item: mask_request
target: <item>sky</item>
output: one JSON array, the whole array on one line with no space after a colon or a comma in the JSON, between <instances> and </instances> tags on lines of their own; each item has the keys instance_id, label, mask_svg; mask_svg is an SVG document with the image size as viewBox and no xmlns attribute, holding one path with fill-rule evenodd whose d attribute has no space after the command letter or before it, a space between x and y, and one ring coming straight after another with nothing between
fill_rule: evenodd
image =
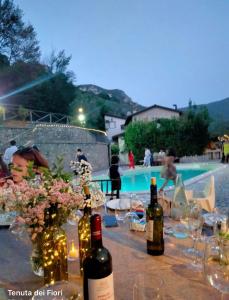
<instances>
[{"instance_id":1,"label":"sky","mask_svg":"<svg viewBox=\"0 0 229 300\"><path fill-rule=\"evenodd\" d=\"M44 61L48 58L52 50L59 51L64 49L67 55L73 55L69 67L76 75L76 84L94 84L107 89L121 89L137 103L147 106L156 104L171 107L175 104L179 107L186 107L190 98L195 104L202 104L220 100L229 96L229 0L224 0L13 0L24 12L23 20L32 24L36 31Z\"/></svg>"}]
</instances>

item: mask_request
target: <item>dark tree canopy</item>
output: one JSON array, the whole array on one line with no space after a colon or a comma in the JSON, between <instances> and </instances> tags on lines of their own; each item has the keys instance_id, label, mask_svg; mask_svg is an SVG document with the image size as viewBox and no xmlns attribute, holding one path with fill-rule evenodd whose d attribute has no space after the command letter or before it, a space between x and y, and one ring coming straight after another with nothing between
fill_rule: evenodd
<instances>
[{"instance_id":1,"label":"dark tree canopy","mask_svg":"<svg viewBox=\"0 0 229 300\"><path fill-rule=\"evenodd\" d=\"M154 122L134 122L129 124L125 132L125 141L127 148L133 151L137 160L142 160L144 156L144 148L150 148L154 152L158 152L162 149L174 148L178 156L191 155L201 155L203 152L209 141L209 134L208 129L210 122L208 111L204 108L197 112L194 107L190 107L179 119L161 119Z\"/></svg>"},{"instance_id":2,"label":"dark tree canopy","mask_svg":"<svg viewBox=\"0 0 229 300\"><path fill-rule=\"evenodd\" d=\"M0 50L1 54L6 55L11 63L20 60L26 62L35 62L39 61L40 55L39 43L36 38L36 34L34 29L32 25L27 25L23 22L22 17L22 12L19 8L15 6L12 0L0 0L0 12L1 16L0 21Z\"/></svg>"}]
</instances>

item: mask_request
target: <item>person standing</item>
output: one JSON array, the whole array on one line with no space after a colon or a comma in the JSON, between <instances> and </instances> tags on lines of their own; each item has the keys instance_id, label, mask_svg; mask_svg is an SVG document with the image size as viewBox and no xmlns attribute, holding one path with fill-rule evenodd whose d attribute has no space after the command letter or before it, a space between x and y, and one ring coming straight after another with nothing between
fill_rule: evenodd
<instances>
[{"instance_id":1,"label":"person standing","mask_svg":"<svg viewBox=\"0 0 229 300\"><path fill-rule=\"evenodd\" d=\"M3 160L8 167L10 165L12 161L12 157L14 153L18 150L18 147L16 146L16 142L15 140L11 140L10 143L10 147L8 147L5 151L4 155L3 156Z\"/></svg>"},{"instance_id":2,"label":"person standing","mask_svg":"<svg viewBox=\"0 0 229 300\"><path fill-rule=\"evenodd\" d=\"M176 167L174 164L174 162L176 155L174 150L170 148L164 160L164 166L161 171L161 177L165 179L165 180L162 186L159 191L159 193L163 191L164 187L167 185L169 180L172 180L175 186L177 176L177 172Z\"/></svg>"},{"instance_id":3,"label":"person standing","mask_svg":"<svg viewBox=\"0 0 229 300\"><path fill-rule=\"evenodd\" d=\"M85 155L84 154L81 149L78 148L77 151L77 158L80 163L81 161L82 160L87 161L87 159Z\"/></svg>"},{"instance_id":4,"label":"person standing","mask_svg":"<svg viewBox=\"0 0 229 300\"><path fill-rule=\"evenodd\" d=\"M117 155L113 155L111 158L111 165L109 169L109 176L111 180L111 196L110 200L112 200L113 199L114 191L117 191L116 196L116 197L118 200L120 196L121 184L121 173L119 169L119 158Z\"/></svg>"},{"instance_id":5,"label":"person standing","mask_svg":"<svg viewBox=\"0 0 229 300\"><path fill-rule=\"evenodd\" d=\"M134 155L132 151L133 150L129 150L128 155L129 164L129 168L133 168L134 169L135 168Z\"/></svg>"},{"instance_id":6,"label":"person standing","mask_svg":"<svg viewBox=\"0 0 229 300\"><path fill-rule=\"evenodd\" d=\"M151 163L151 153L149 149L147 148L145 148L144 165L143 163L143 165L147 167L150 167Z\"/></svg>"}]
</instances>

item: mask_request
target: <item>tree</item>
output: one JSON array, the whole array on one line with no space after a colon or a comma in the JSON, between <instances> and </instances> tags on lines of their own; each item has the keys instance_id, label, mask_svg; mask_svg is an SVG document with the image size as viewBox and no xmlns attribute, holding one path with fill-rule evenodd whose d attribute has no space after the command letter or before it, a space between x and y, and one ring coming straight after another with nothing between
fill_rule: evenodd
<instances>
[{"instance_id":1,"label":"tree","mask_svg":"<svg viewBox=\"0 0 229 300\"><path fill-rule=\"evenodd\" d=\"M70 62L71 58L71 56L66 56L65 52L66 51L62 50L55 54L55 51L52 51L52 52L49 59L48 60L48 64L50 72L55 73L65 73Z\"/></svg>"},{"instance_id":2,"label":"tree","mask_svg":"<svg viewBox=\"0 0 229 300\"><path fill-rule=\"evenodd\" d=\"M161 119L154 122L134 122L129 124L125 132L125 141L127 148L133 151L137 160L142 160L144 155L144 148L149 148L155 152L157 152L161 149L166 149L173 148L179 157L186 155L201 155L203 152L209 141L209 135L208 128L210 123L210 119L206 107L198 111L196 108L190 107L188 111L184 112L182 116L178 119Z\"/></svg>"},{"instance_id":3,"label":"tree","mask_svg":"<svg viewBox=\"0 0 229 300\"><path fill-rule=\"evenodd\" d=\"M22 12L19 8L15 6L12 0L2 0L0 3L0 11L1 15L0 22L0 44L1 54L6 55L11 63L16 61L21 60L25 62L35 62L39 61L40 55L39 43L36 38L36 34L33 26L29 24L27 25L23 22L22 17Z\"/></svg>"},{"instance_id":4,"label":"tree","mask_svg":"<svg viewBox=\"0 0 229 300\"><path fill-rule=\"evenodd\" d=\"M124 137L126 145L128 149L133 151L136 160L138 161L142 160L144 156L144 152L145 148L149 148L154 150L155 152L157 143L158 130L156 122L134 122L129 124L125 131L125 135Z\"/></svg>"},{"instance_id":5,"label":"tree","mask_svg":"<svg viewBox=\"0 0 229 300\"><path fill-rule=\"evenodd\" d=\"M179 137L182 142L179 149L181 155L201 155L203 152L210 139L208 129L211 121L206 107L204 107L199 110L195 108L190 107L183 115L180 121L180 137Z\"/></svg>"}]
</instances>

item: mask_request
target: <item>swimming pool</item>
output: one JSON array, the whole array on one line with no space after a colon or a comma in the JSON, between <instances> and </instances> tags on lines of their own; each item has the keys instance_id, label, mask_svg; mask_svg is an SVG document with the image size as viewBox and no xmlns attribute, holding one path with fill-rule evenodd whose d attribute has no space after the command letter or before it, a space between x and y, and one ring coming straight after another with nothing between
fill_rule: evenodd
<instances>
[{"instance_id":1,"label":"swimming pool","mask_svg":"<svg viewBox=\"0 0 229 300\"><path fill-rule=\"evenodd\" d=\"M156 177L158 189L163 185L164 179L160 177L161 167L141 168L143 167L132 170L126 170L121 178L122 182L122 187L121 192L139 192L148 191L150 186L150 181L151 177ZM217 168L216 164L198 163L191 164L182 164L176 165L177 169L177 173L182 175L183 182L184 181L188 180L213 170ZM108 179L108 176L99 176L93 179ZM170 180L167 186L173 186L173 181Z\"/></svg>"}]
</instances>

